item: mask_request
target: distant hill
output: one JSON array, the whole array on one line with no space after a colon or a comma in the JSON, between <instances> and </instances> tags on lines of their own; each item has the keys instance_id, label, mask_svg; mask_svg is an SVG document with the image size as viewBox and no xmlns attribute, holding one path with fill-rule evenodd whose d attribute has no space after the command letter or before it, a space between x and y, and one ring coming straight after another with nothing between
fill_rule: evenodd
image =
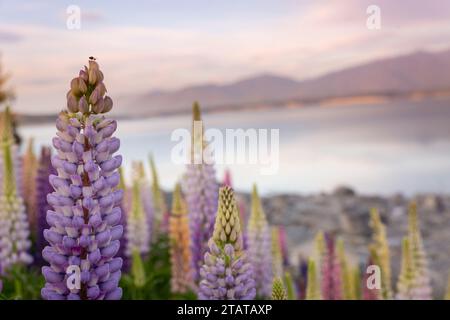
<instances>
[{"instance_id":1,"label":"distant hill","mask_svg":"<svg viewBox=\"0 0 450 320\"><path fill-rule=\"evenodd\" d=\"M273 104L279 105L290 101L303 102L314 101L326 98L355 96L411 93L417 91L450 90L450 50L434 53L420 51L401 56L379 60L333 72L316 78L300 81L272 74L264 74L228 84L211 84L192 86L173 91L160 91L145 93L133 99L125 99L121 105L130 106L127 110L127 115L144 115L167 114L188 111L191 103L196 100L200 101L204 109L237 108L248 105Z\"/></svg>"}]
</instances>

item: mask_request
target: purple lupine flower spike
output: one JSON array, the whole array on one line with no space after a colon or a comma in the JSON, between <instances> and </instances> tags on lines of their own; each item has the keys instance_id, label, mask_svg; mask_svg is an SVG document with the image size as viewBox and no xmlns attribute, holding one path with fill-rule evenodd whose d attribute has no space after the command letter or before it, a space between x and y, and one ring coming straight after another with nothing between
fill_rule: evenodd
<instances>
[{"instance_id":1,"label":"purple lupine flower spike","mask_svg":"<svg viewBox=\"0 0 450 320\"><path fill-rule=\"evenodd\" d=\"M31 245L28 219L25 208L24 202L18 191L17 178L17 171L14 165L14 150L13 145L14 141L13 136L11 116L8 106L2 115L2 120L0 140L0 150L2 161L2 166L1 177L2 183L0 193L0 267L1 273L7 273L9 269L15 265L31 263L33 259L29 253L27 252Z\"/></svg>"},{"instance_id":2,"label":"purple lupine flower spike","mask_svg":"<svg viewBox=\"0 0 450 320\"><path fill-rule=\"evenodd\" d=\"M62 111L57 118L56 126L58 131L52 143L58 153L52 156L51 162L58 175L50 175L49 181L55 191L47 195L47 200L52 209L47 211L47 222L51 228L44 230L43 234L49 245L43 249L42 256L51 265L42 267L42 272L46 281L45 287L40 291L43 299L95 300L104 299L111 300L120 299L123 291L118 285L121 275L122 259L115 256L119 249L123 228L120 224L121 216L120 207L123 191L117 188L120 179L118 169L122 162L122 156L113 154L119 149L120 143L118 139L112 136L118 124L102 115L112 109L112 100L105 95L106 90L103 81L103 75L96 61L90 59L89 63L71 83L71 89L67 95L67 111Z\"/></svg>"},{"instance_id":3,"label":"purple lupine flower spike","mask_svg":"<svg viewBox=\"0 0 450 320\"><path fill-rule=\"evenodd\" d=\"M191 244L193 271L193 278L196 283L199 279L199 271L203 261L203 257L208 248L208 240L212 234L214 226L215 215L217 210L218 186L215 175L215 170L213 165L201 162L193 161L199 157L202 159L202 154L198 154L197 151L202 149L204 145L202 130L197 131L193 129L193 146L198 146L192 148L191 163L187 165L187 170L185 174L182 186L188 207L191 233ZM200 107L196 102L193 107L193 117L194 129L196 124L201 123Z\"/></svg>"},{"instance_id":4,"label":"purple lupine flower spike","mask_svg":"<svg viewBox=\"0 0 450 320\"><path fill-rule=\"evenodd\" d=\"M198 290L198 295L199 299L208 300L249 300L254 299L256 292L252 265L248 263L243 247L242 234L239 215L233 191L230 187L226 186L220 189L218 208L213 234L208 243L209 248L208 252L204 254L204 263L200 271L201 279Z\"/></svg>"},{"instance_id":5,"label":"purple lupine flower spike","mask_svg":"<svg viewBox=\"0 0 450 320\"><path fill-rule=\"evenodd\" d=\"M45 263L42 257L42 251L46 245L46 241L44 238L44 230L49 228L49 226L46 219L47 211L51 209L47 201L47 195L53 192L53 188L48 179L50 175L56 175L57 173L51 164L51 149L48 147L42 147L36 179L36 203L37 219L36 223L37 227L36 250L36 264L41 266Z\"/></svg>"}]
</instances>

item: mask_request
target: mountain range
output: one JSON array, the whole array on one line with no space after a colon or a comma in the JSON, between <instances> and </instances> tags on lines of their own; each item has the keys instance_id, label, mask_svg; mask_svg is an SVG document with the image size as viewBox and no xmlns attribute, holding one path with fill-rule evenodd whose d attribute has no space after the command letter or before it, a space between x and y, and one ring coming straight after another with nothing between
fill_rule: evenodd
<instances>
[{"instance_id":1,"label":"mountain range","mask_svg":"<svg viewBox=\"0 0 450 320\"><path fill-rule=\"evenodd\" d=\"M127 108L127 114L147 116L158 114L169 114L181 112L189 112L189 107L193 101L199 101L205 110L227 109L263 105L281 105L293 102L301 104L315 102L328 98L360 96L365 95L390 95L443 90L447 92L450 88L450 50L438 52L431 52L419 51L409 54L375 61L333 72L314 78L301 81L273 74L263 74L228 84L210 84L191 86L172 91L155 91L141 94L136 98L129 98L122 102Z\"/></svg>"}]
</instances>

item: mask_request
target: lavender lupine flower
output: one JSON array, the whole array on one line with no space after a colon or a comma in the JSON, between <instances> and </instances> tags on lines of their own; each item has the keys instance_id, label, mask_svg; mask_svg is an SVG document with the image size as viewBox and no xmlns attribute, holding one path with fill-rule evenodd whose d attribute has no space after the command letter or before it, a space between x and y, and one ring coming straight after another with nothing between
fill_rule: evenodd
<instances>
[{"instance_id":1,"label":"lavender lupine flower","mask_svg":"<svg viewBox=\"0 0 450 320\"><path fill-rule=\"evenodd\" d=\"M119 185L119 189L124 191L124 194L122 198L121 205L120 204L122 214L121 218L120 223L123 227L123 230L127 231L127 197L127 190L124 176L122 166L119 169L120 180ZM130 265L130 259L126 256L125 252L127 247L127 242L126 231L125 235L121 237L120 242L120 246L119 250L116 255L116 257L120 257L123 261L122 270L124 272L128 272Z\"/></svg>"},{"instance_id":2,"label":"lavender lupine flower","mask_svg":"<svg viewBox=\"0 0 450 320\"><path fill-rule=\"evenodd\" d=\"M0 271L7 272L10 267L17 264L29 264L33 260L30 254L27 252L31 245L28 218L26 214L24 202L17 189L16 178L17 173L14 166L13 151L12 146L14 142L11 125L11 115L8 106L2 116L3 124L1 130L0 143L2 162L2 187L0 197Z\"/></svg>"},{"instance_id":3,"label":"lavender lupine flower","mask_svg":"<svg viewBox=\"0 0 450 320\"><path fill-rule=\"evenodd\" d=\"M273 277L271 232L257 191L256 185L254 185L252 195L252 209L247 228L248 246L248 252L249 260L254 268L255 274L256 289L258 297L264 297L269 298L271 294Z\"/></svg>"},{"instance_id":4,"label":"lavender lupine flower","mask_svg":"<svg viewBox=\"0 0 450 320\"><path fill-rule=\"evenodd\" d=\"M239 216L237 209L236 203L232 189L227 186L220 189L218 208L213 234L208 243L209 250L204 257L204 264L200 270L201 280L199 284L198 295L199 299L208 300L245 300L254 299L256 292L255 287L255 283L252 277L254 273L251 264L247 262L245 253L243 250L242 235Z\"/></svg>"},{"instance_id":5,"label":"lavender lupine flower","mask_svg":"<svg viewBox=\"0 0 450 320\"><path fill-rule=\"evenodd\" d=\"M203 261L203 257L208 248L208 240L211 236L213 231L215 215L217 210L218 186L215 176L215 170L213 165L205 163L196 164L193 160L187 167L182 186L186 199L188 207L191 233L191 239L192 261L194 274L193 275L195 283L199 280L199 271ZM198 123L201 119L199 104L195 103L193 107L193 123ZM193 132L193 145L204 145L203 136L201 132ZM195 151L202 148L193 147L192 150L191 160L198 159L195 158L203 155L197 155Z\"/></svg>"},{"instance_id":6,"label":"lavender lupine flower","mask_svg":"<svg viewBox=\"0 0 450 320\"><path fill-rule=\"evenodd\" d=\"M60 113L56 122L57 134L52 143L58 153L52 156L51 161L58 175L50 175L49 180L55 191L47 196L47 201L53 209L47 212L47 222L51 228L44 230L44 237L50 244L42 251L42 256L51 265L42 267L42 272L46 281L45 287L40 291L43 299L96 300L104 299L109 300L121 299L122 290L118 285L121 276L122 258L114 258L119 249L123 228L120 224L121 214L120 204L124 191L117 189L120 178L117 169L121 166L122 156L113 154L120 148L120 140L112 136L118 124L102 115L112 109L112 100L107 96L102 74L96 61L91 59L88 64L71 83L71 89L67 95L67 110ZM72 280L72 276L77 277L81 285L68 285L67 280ZM65 273L75 271L70 277Z\"/></svg>"},{"instance_id":7,"label":"lavender lupine flower","mask_svg":"<svg viewBox=\"0 0 450 320\"><path fill-rule=\"evenodd\" d=\"M22 179L23 183L23 196L26 207L27 212L31 231L34 236L37 231L37 217L36 194L37 189L36 186L36 178L38 166L38 160L34 152L33 145L33 140L34 139L30 138L26 151L23 157L23 175Z\"/></svg>"},{"instance_id":8,"label":"lavender lupine flower","mask_svg":"<svg viewBox=\"0 0 450 320\"><path fill-rule=\"evenodd\" d=\"M151 222L148 222L152 215L147 211L150 205L147 197L150 195L149 190L145 186L145 177L142 172L142 166L138 163L133 164L134 174L130 200L130 210L127 215L127 228L126 232L127 242L127 247L125 252L126 256L131 257L137 252L143 257L149 254L151 237Z\"/></svg>"},{"instance_id":9,"label":"lavender lupine flower","mask_svg":"<svg viewBox=\"0 0 450 320\"><path fill-rule=\"evenodd\" d=\"M49 226L46 219L47 211L52 209L51 208L47 201L47 195L54 191L49 181L49 176L58 174L51 164L51 149L48 147L42 147L38 167L36 179L36 208L37 215L36 220L36 226L37 230L36 235L36 263L41 266L45 263L42 257L42 251L46 245L46 241L44 237L44 230L49 228Z\"/></svg>"}]
</instances>

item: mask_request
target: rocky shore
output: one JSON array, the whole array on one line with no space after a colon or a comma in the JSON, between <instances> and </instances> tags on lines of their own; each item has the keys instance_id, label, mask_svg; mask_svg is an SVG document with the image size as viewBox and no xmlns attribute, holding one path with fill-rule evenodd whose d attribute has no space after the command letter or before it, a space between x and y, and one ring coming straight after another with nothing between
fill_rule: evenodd
<instances>
[{"instance_id":1,"label":"rocky shore","mask_svg":"<svg viewBox=\"0 0 450 320\"><path fill-rule=\"evenodd\" d=\"M367 247L371 237L371 230L369 226L369 211L374 207L379 209L383 221L387 226L388 237L391 251L392 267L395 285L400 266L401 248L401 240L407 231L407 210L408 204L412 199L417 203L421 229L426 249L435 298L442 298L447 282L447 278L450 267L450 195L420 195L410 198L399 195L387 197L358 195L352 188L344 187L339 187L333 192L328 194L324 193L313 195L275 195L264 198L263 202L270 224L284 226L286 230L291 264L295 266L306 259L312 252L314 235L319 230L330 232L344 240L348 254L354 264L365 263L368 253Z\"/></svg>"}]
</instances>

